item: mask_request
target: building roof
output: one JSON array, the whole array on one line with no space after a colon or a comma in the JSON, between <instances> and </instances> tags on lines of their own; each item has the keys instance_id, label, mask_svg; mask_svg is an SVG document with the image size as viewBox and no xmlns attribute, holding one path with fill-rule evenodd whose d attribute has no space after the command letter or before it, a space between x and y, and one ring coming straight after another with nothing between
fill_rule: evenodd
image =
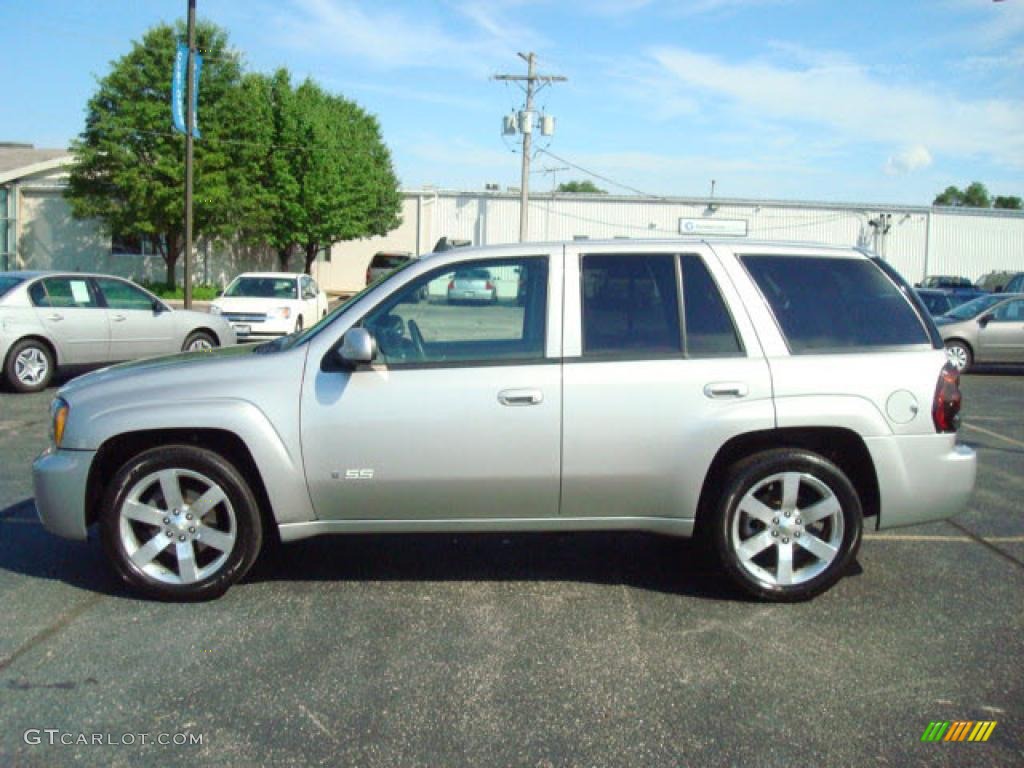
<instances>
[{"instance_id":1,"label":"building roof","mask_svg":"<svg viewBox=\"0 0 1024 768\"><path fill-rule=\"evenodd\" d=\"M72 157L69 149L47 148L37 148L29 144L22 144L11 142L0 142L0 183L54 168L71 161Z\"/></svg>"}]
</instances>

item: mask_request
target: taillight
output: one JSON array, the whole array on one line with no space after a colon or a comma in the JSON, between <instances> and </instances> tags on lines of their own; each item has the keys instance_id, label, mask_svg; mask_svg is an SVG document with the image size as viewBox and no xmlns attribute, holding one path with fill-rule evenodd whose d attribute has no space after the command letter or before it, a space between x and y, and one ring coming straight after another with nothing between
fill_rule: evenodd
<instances>
[{"instance_id":1,"label":"taillight","mask_svg":"<svg viewBox=\"0 0 1024 768\"><path fill-rule=\"evenodd\" d=\"M942 369L937 384L933 401L932 413L934 426L938 432L955 432L959 425L959 412L961 408L962 397L959 386L960 374L953 366L947 363Z\"/></svg>"},{"instance_id":2,"label":"taillight","mask_svg":"<svg viewBox=\"0 0 1024 768\"><path fill-rule=\"evenodd\" d=\"M448 285L448 290L454 290L455 285L455 281L451 280Z\"/></svg>"},{"instance_id":3,"label":"taillight","mask_svg":"<svg viewBox=\"0 0 1024 768\"><path fill-rule=\"evenodd\" d=\"M491 281L487 281L485 287L485 289L489 291L494 290L494 287Z\"/></svg>"}]
</instances>

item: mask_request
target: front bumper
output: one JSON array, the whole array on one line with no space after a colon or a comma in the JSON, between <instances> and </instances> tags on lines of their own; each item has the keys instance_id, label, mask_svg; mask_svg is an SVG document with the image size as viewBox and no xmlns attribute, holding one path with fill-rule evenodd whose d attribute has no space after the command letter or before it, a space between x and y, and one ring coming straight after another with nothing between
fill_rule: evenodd
<instances>
[{"instance_id":1,"label":"front bumper","mask_svg":"<svg viewBox=\"0 0 1024 768\"><path fill-rule=\"evenodd\" d=\"M899 527L947 519L963 511L973 493L977 470L976 452L968 446L957 443L955 434L931 435L909 435L866 438L865 442L874 464L879 484L881 510L877 525L878 529Z\"/></svg>"},{"instance_id":2,"label":"front bumper","mask_svg":"<svg viewBox=\"0 0 1024 768\"><path fill-rule=\"evenodd\" d=\"M83 540L87 538L85 500L88 474L96 451L71 451L50 448L34 460L32 469L36 508L43 526L52 533L65 538Z\"/></svg>"}]
</instances>

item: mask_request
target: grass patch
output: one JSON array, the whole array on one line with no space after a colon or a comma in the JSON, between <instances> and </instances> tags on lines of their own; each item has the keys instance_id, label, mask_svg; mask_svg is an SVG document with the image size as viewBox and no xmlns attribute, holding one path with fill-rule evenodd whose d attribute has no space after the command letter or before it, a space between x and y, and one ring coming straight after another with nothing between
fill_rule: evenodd
<instances>
[{"instance_id":1,"label":"grass patch","mask_svg":"<svg viewBox=\"0 0 1024 768\"><path fill-rule=\"evenodd\" d=\"M165 283L160 283L142 282L141 285L155 295L162 299L184 299L184 289L180 285L170 289ZM192 299L200 301L210 301L216 298L219 290L218 286L198 284L193 286L192 293Z\"/></svg>"}]
</instances>

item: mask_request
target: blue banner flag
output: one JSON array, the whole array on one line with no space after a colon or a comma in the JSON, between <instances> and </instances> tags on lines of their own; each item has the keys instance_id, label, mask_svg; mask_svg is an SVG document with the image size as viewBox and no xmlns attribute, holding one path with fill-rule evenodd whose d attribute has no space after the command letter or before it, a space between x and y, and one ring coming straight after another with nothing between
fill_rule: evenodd
<instances>
[{"instance_id":1,"label":"blue banner flag","mask_svg":"<svg viewBox=\"0 0 1024 768\"><path fill-rule=\"evenodd\" d=\"M192 130L194 138L199 139L201 136L198 126L198 103L199 83L203 60L202 54L194 53L194 64L192 92L192 101L193 121Z\"/></svg>"},{"instance_id":2,"label":"blue banner flag","mask_svg":"<svg viewBox=\"0 0 1024 768\"><path fill-rule=\"evenodd\" d=\"M189 53L188 48L184 43L178 43L172 76L171 107L173 126L175 130L181 133L185 133L185 83L187 75L188 57ZM194 138L201 138L198 126L198 98L200 74L202 68L203 58L199 53L194 53L192 100L193 117L192 134Z\"/></svg>"},{"instance_id":3,"label":"blue banner flag","mask_svg":"<svg viewBox=\"0 0 1024 768\"><path fill-rule=\"evenodd\" d=\"M184 86L187 68L188 47L184 44L179 42L176 51L172 76L171 105L172 120L174 129L181 133L185 133L184 98Z\"/></svg>"}]
</instances>

